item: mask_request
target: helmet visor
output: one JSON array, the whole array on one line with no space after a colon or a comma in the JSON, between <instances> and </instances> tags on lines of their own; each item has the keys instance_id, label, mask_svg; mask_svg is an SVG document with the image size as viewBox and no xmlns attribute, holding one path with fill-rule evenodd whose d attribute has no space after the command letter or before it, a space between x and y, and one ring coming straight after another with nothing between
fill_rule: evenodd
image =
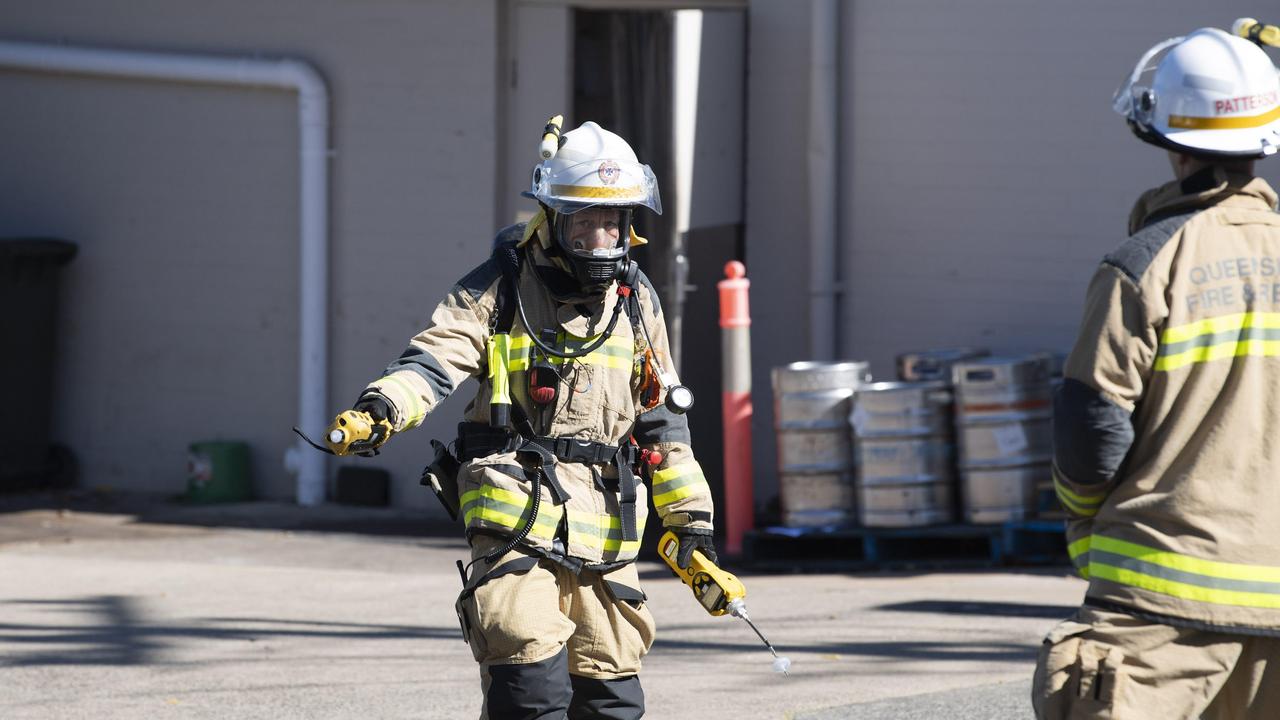
<instances>
[{"instance_id":1,"label":"helmet visor","mask_svg":"<svg viewBox=\"0 0 1280 720\"><path fill-rule=\"evenodd\" d=\"M572 256L586 260L616 260L627 254L630 236L631 208L592 205L588 206L566 206L556 213L554 225L554 234L557 242L563 251Z\"/></svg>"},{"instance_id":2,"label":"helmet visor","mask_svg":"<svg viewBox=\"0 0 1280 720\"><path fill-rule=\"evenodd\" d=\"M662 209L656 177L649 166L624 160L617 161L609 159L569 163L558 157L536 167L530 194L544 204L560 212L573 212L572 207L603 206L645 206L660 216Z\"/></svg>"},{"instance_id":3,"label":"helmet visor","mask_svg":"<svg viewBox=\"0 0 1280 720\"><path fill-rule=\"evenodd\" d=\"M1115 112L1126 118L1148 127L1151 123L1154 97L1151 93L1154 73L1158 65L1157 57L1184 40L1182 36L1167 39L1153 46L1144 53L1113 95L1112 107Z\"/></svg>"}]
</instances>

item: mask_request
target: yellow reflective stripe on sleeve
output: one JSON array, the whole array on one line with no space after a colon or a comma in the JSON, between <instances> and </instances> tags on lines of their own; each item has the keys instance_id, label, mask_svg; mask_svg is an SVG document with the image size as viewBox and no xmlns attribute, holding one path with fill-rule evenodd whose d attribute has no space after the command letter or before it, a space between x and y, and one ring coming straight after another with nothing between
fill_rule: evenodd
<instances>
[{"instance_id":1,"label":"yellow reflective stripe on sleeve","mask_svg":"<svg viewBox=\"0 0 1280 720\"><path fill-rule=\"evenodd\" d=\"M1280 356L1280 313L1250 312L1219 316L1167 329L1161 334L1160 345L1154 369L1160 372L1174 370L1191 364L1241 356Z\"/></svg>"},{"instance_id":2,"label":"yellow reflective stripe on sleeve","mask_svg":"<svg viewBox=\"0 0 1280 720\"><path fill-rule=\"evenodd\" d=\"M1089 550L1089 572L1092 579L1102 579L1186 600L1227 605L1266 608L1280 608L1280 567L1222 562L1193 557L1094 534L1091 539Z\"/></svg>"},{"instance_id":3,"label":"yellow reflective stripe on sleeve","mask_svg":"<svg viewBox=\"0 0 1280 720\"><path fill-rule=\"evenodd\" d=\"M660 507L700 493L709 494L710 490L700 467L696 462L686 462L653 473L653 505Z\"/></svg>"},{"instance_id":4,"label":"yellow reflective stripe on sleeve","mask_svg":"<svg viewBox=\"0 0 1280 720\"><path fill-rule=\"evenodd\" d=\"M1095 516L1106 497L1105 493L1091 497L1086 497L1076 494L1063 483L1054 472L1054 487L1057 497L1067 509L1078 515L1089 517Z\"/></svg>"},{"instance_id":5,"label":"yellow reflective stripe on sleeve","mask_svg":"<svg viewBox=\"0 0 1280 720\"><path fill-rule=\"evenodd\" d=\"M395 386L405 397L409 404L408 408L403 408L409 415L405 422L405 429L415 427L422 421L426 414L425 404L418 393L409 382L393 374L384 376L380 380Z\"/></svg>"}]
</instances>

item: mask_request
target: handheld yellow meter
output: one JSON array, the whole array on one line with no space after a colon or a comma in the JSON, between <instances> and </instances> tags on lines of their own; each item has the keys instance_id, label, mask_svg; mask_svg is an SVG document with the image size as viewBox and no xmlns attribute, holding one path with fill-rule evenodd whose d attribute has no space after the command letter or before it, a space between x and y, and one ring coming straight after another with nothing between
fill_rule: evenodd
<instances>
[{"instance_id":1,"label":"handheld yellow meter","mask_svg":"<svg viewBox=\"0 0 1280 720\"><path fill-rule=\"evenodd\" d=\"M773 670L788 675L792 663L788 658L780 656L747 615L745 602L746 588L736 576L721 569L697 549L693 550L689 566L683 569L678 566L679 538L672 532L668 530L659 541L659 554L676 575L692 590L694 595L707 612L714 616L727 615L740 618L748 624L774 656Z\"/></svg>"},{"instance_id":2,"label":"handheld yellow meter","mask_svg":"<svg viewBox=\"0 0 1280 720\"><path fill-rule=\"evenodd\" d=\"M343 456L353 453L363 452L376 449L388 439L392 433L391 423L387 420L376 421L367 413L356 410L348 410L337 416L326 432L326 440L330 450L336 455Z\"/></svg>"},{"instance_id":3,"label":"handheld yellow meter","mask_svg":"<svg viewBox=\"0 0 1280 720\"><path fill-rule=\"evenodd\" d=\"M700 551L694 549L689 566L684 569L678 567L679 540L673 532L668 531L662 537L659 544L659 552L663 559L682 581L691 588L696 598L711 615L720 616L730 612L730 605L733 601L745 598L746 590L741 581L733 575L719 568Z\"/></svg>"}]
</instances>

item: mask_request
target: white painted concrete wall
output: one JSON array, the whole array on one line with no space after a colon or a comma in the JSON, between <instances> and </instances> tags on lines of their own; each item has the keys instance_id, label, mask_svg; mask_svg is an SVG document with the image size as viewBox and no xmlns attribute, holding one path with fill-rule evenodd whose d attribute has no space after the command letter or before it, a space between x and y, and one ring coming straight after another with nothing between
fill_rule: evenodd
<instances>
[{"instance_id":1,"label":"white painted concrete wall","mask_svg":"<svg viewBox=\"0 0 1280 720\"><path fill-rule=\"evenodd\" d=\"M1123 239L1127 208L1142 190L1168 177L1162 153L1133 139L1107 106L1111 93L1141 52L1160 39L1206 24L1227 25L1238 15L1275 18L1271 4L1250 0L1221 9L1191 0L1053 3L983 0L960 4L907 0L843 3L841 266L846 285L838 331L845 357L870 360L877 377L891 376L893 355L909 349L979 343L1001 352L1070 346L1087 278L1098 258ZM57 234L82 243L82 255L67 269L55 436L80 450L92 483L176 492L183 487L186 443L216 437L249 439L264 496L288 497L293 488L278 466L296 407L296 143L291 98L269 92L185 88L0 72L0 235ZM315 64L331 83L334 101L332 398L337 411L398 352L448 285L484 257L512 176L495 182L497 15L495 2L290 0L265 4L241 0L195 5L136 0L109 7L87 0L3 4L5 38L169 51L298 56ZM810 36L808 4L786 0L752 0L748 18L746 203L747 259L752 281L757 497L763 503L776 493L769 369L804 357L809 343L806 143ZM393 470L397 505L430 505L415 483L428 437L448 437L465 399L452 399L418 432L394 442L374 464ZM1280 186L1280 159L1260 165L1263 175ZM729 205L708 216L732 216Z\"/></svg>"},{"instance_id":2,"label":"white painted concrete wall","mask_svg":"<svg viewBox=\"0 0 1280 720\"><path fill-rule=\"evenodd\" d=\"M242 439L250 442L259 492L263 497L290 498L294 490L280 463L295 421L297 336L297 147L294 99L281 93L0 72L0 235L56 235L81 243L81 254L66 271L54 438L78 450L88 484L177 493L185 487L185 446L196 439ZM462 0L426 2L317 0L264 3L237 0L200 4L53 0L40 3L4 3L4 36L9 39L176 52L299 57L313 63L329 81L333 100L331 401L339 411L401 350L451 283L485 258L494 227L495 3ZM430 436L449 437L464 400L453 399L417 433L400 439L370 465L392 470L397 505L436 505L416 483Z\"/></svg>"},{"instance_id":3,"label":"white painted concrete wall","mask_svg":"<svg viewBox=\"0 0 1280 720\"><path fill-rule=\"evenodd\" d=\"M742 183L745 125L742 115L744 111L746 12L732 10L704 10L702 14L698 92L693 153L689 226L693 229L735 224L743 222Z\"/></svg>"},{"instance_id":4,"label":"white painted concrete wall","mask_svg":"<svg viewBox=\"0 0 1280 720\"><path fill-rule=\"evenodd\" d=\"M1226 27L1238 16L1277 18L1275 3L1253 1L1214 5L1188 1L1033 3L1005 0L946 3L923 0L860 0L843 3L840 261L845 290L838 325L843 358L869 360L876 378L892 380L896 353L931 347L979 344L1001 353L1046 349L1065 352L1073 342L1087 281L1100 258L1125 239L1128 210L1143 190L1172 179L1163 151L1138 142L1110 109L1111 94L1142 53L1158 41L1207 25ZM753 283L757 496L762 502L777 492L768 368L804 358L811 329L807 327L807 179L802 165L808 103L808 9L800 3L756 0L750 5L747 254ZM1280 188L1280 159L1260 163L1259 173Z\"/></svg>"}]
</instances>

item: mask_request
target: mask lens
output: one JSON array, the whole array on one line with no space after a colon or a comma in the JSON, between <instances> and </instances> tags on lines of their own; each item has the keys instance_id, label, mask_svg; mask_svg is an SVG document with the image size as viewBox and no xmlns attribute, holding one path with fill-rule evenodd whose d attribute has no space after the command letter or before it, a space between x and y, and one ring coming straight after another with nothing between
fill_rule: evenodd
<instances>
[{"instance_id":1,"label":"mask lens","mask_svg":"<svg viewBox=\"0 0 1280 720\"><path fill-rule=\"evenodd\" d=\"M629 237L630 209L595 205L570 213L561 212L556 219L556 234L559 245L569 254L587 260L615 260L626 254Z\"/></svg>"}]
</instances>

